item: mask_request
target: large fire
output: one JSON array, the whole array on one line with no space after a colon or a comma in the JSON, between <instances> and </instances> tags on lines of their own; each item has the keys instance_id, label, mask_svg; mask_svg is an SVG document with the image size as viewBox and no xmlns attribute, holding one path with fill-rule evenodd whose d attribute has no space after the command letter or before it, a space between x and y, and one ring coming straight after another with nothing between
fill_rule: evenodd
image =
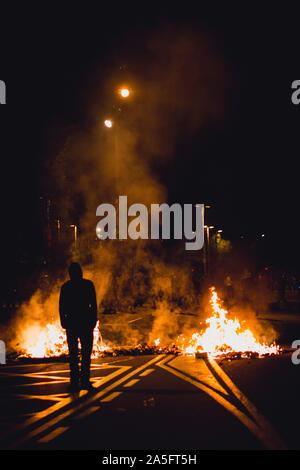
<instances>
[{"instance_id":1,"label":"large fire","mask_svg":"<svg viewBox=\"0 0 300 470\"><path fill-rule=\"evenodd\" d=\"M54 324L47 324L44 328L39 325L34 325L30 326L23 332L22 349L24 352L19 357L47 358L60 356L68 354L68 349L65 332L61 327L58 321ZM93 346L92 358L97 358L101 353L109 348L103 344L99 327L99 321L98 321L93 333L94 337Z\"/></svg>"},{"instance_id":2,"label":"large fire","mask_svg":"<svg viewBox=\"0 0 300 470\"><path fill-rule=\"evenodd\" d=\"M188 355L195 355L203 353L212 357L216 357L236 353L243 357L247 356L251 353L259 357L266 355L272 355L280 353L280 347L274 343L269 345L263 342L258 341L250 330L243 328L237 318L233 319L228 318L228 311L223 307L221 302L214 287L210 287L210 304L213 315L206 319L207 327L204 329L194 333L187 338L183 335L178 336L172 346L168 345L162 346L160 338L155 339L152 345L143 346L138 345L130 350L136 353L143 351L173 353ZM44 328L36 324L28 327L23 333L21 342L23 352L19 357L43 358L60 356L68 354L68 350L65 333L58 322L54 324L47 324ZM96 358L106 353L117 353L118 348L113 348L103 344L98 321L94 331L94 345L92 358Z\"/></svg>"},{"instance_id":3,"label":"large fire","mask_svg":"<svg viewBox=\"0 0 300 470\"><path fill-rule=\"evenodd\" d=\"M249 329L243 329L238 319L231 319L227 318L228 313L226 309L222 308L221 302L214 287L210 288L211 295L210 302L214 315L205 320L208 326L204 331L197 332L187 339L183 336L178 337L177 342L183 354L207 353L210 357L215 357L232 353L240 353L242 356L251 353L255 353L259 356L270 354L278 354L281 348L274 343L270 345L257 341Z\"/></svg>"}]
</instances>

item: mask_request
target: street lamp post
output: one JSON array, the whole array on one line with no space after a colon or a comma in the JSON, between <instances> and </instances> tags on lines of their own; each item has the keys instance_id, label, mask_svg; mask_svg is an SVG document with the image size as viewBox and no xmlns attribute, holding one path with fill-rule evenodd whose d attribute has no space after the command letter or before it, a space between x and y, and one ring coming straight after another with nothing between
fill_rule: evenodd
<instances>
[{"instance_id":1,"label":"street lamp post","mask_svg":"<svg viewBox=\"0 0 300 470\"><path fill-rule=\"evenodd\" d=\"M206 225L204 227L206 230L206 241L204 253L205 264L204 262L205 270L205 274L208 274L208 271L210 259L210 230L214 228L214 226L210 226Z\"/></svg>"},{"instance_id":2,"label":"street lamp post","mask_svg":"<svg viewBox=\"0 0 300 470\"><path fill-rule=\"evenodd\" d=\"M57 237L59 243L60 241L60 236L61 226L60 219L57 219Z\"/></svg>"},{"instance_id":3,"label":"street lamp post","mask_svg":"<svg viewBox=\"0 0 300 470\"><path fill-rule=\"evenodd\" d=\"M210 233L209 231L215 227L206 225L204 227L206 230L206 242L204 243L203 252L203 258L204 274L206 275L208 274L209 256L209 247L210 237ZM211 207L211 205L209 205L205 204L204 208L206 209L210 209ZM198 204L195 204L195 207L198 207Z\"/></svg>"},{"instance_id":4,"label":"street lamp post","mask_svg":"<svg viewBox=\"0 0 300 470\"><path fill-rule=\"evenodd\" d=\"M105 127L112 130L114 138L114 146L115 168L115 189L117 197L119 193L118 183L119 179L119 141L118 143L119 136L119 132L118 119L114 120L110 118L104 120ZM131 92L129 88L125 87L121 87L118 91L119 96L122 100L126 100L130 96ZM122 111L119 105L117 107L118 111Z\"/></svg>"},{"instance_id":5,"label":"street lamp post","mask_svg":"<svg viewBox=\"0 0 300 470\"><path fill-rule=\"evenodd\" d=\"M118 129L117 122L114 120L110 119L106 119L104 122L105 127L109 129L110 129L113 134L113 138L114 144L113 142L114 150L114 154L115 174L115 191L117 196L118 194L118 181L119 177L118 158Z\"/></svg>"},{"instance_id":6,"label":"street lamp post","mask_svg":"<svg viewBox=\"0 0 300 470\"><path fill-rule=\"evenodd\" d=\"M72 224L72 225L69 226L72 228L74 228L74 247L76 251L77 247L77 225Z\"/></svg>"}]
</instances>

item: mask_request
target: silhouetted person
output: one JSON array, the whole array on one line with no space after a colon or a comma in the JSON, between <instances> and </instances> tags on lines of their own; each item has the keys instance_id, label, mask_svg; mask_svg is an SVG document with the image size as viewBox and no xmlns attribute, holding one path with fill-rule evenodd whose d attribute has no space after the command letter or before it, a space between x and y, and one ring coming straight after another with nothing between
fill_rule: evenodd
<instances>
[{"instance_id":1,"label":"silhouetted person","mask_svg":"<svg viewBox=\"0 0 300 470\"><path fill-rule=\"evenodd\" d=\"M69 351L70 373L70 383L69 390L74 392L79 390L79 365L78 340L80 340L81 346L81 388L87 390L92 390L92 385L90 382L90 368L91 356L93 345L93 331L97 321L97 308L96 295L94 285L90 280L83 279L81 267L78 263L72 263L69 268L70 280L65 283L61 288L59 303L59 311L62 328L66 329L67 340Z\"/></svg>"}]
</instances>

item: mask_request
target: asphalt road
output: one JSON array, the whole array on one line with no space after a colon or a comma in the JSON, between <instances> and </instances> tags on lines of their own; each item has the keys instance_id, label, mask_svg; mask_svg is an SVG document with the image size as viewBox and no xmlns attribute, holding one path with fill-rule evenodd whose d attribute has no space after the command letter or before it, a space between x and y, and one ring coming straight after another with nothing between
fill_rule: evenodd
<instances>
[{"instance_id":1,"label":"asphalt road","mask_svg":"<svg viewBox=\"0 0 300 470\"><path fill-rule=\"evenodd\" d=\"M261 359L226 361L221 362L178 356L155 356L111 357L94 360L92 364L92 377L96 391L91 393L83 392L72 396L66 393L69 375L67 363L53 363L0 366L0 449L144 449L178 450L195 449L300 449L299 430L300 411L299 402L300 367L292 364L291 353L280 356Z\"/></svg>"}]
</instances>

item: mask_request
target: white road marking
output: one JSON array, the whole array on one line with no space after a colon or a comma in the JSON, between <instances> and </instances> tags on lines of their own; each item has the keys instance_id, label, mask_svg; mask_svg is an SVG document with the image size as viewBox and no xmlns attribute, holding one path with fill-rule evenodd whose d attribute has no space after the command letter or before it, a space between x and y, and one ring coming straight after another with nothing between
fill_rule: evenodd
<instances>
[{"instance_id":1,"label":"white road marking","mask_svg":"<svg viewBox=\"0 0 300 470\"><path fill-rule=\"evenodd\" d=\"M23 374L17 373L5 374L7 375L30 378L39 379L48 379L47 381L39 382L31 382L23 384L18 384L14 387L28 387L45 385L61 383L69 383L70 378L69 377L69 367L63 369L54 370L39 372L35 372ZM96 370L100 370L103 368L103 364L91 364L91 371ZM55 374L62 374L62 373L66 375L52 375ZM111 366L113 368L117 366ZM96 380L94 377L92 380Z\"/></svg>"},{"instance_id":2,"label":"white road marking","mask_svg":"<svg viewBox=\"0 0 300 470\"><path fill-rule=\"evenodd\" d=\"M101 402L108 402L112 401L112 400L120 395L121 395L122 392L114 392L110 394L101 400Z\"/></svg>"},{"instance_id":3,"label":"white road marking","mask_svg":"<svg viewBox=\"0 0 300 470\"><path fill-rule=\"evenodd\" d=\"M74 404L72 408L53 418L28 433L15 442L11 447L13 448L17 447L24 442L35 437L54 426L61 421L80 410L85 408L92 403L98 401L100 397L107 394L110 391L117 387L122 383L127 381L128 379L142 371L152 364L161 360L164 355L159 355L130 372L120 379L103 389L102 389L97 393L89 395L84 402L77 402L77 400L73 400ZM51 414L57 411L63 407L62 403L64 402L68 405L72 400L68 398L51 407ZM37 419L28 419L20 428L24 429L26 427L26 423L32 424ZM48 410L45 411L38 414L42 418L49 415ZM121 369L130 369L132 366L122 366ZM113 374L121 373L117 371L109 376L111 379Z\"/></svg>"},{"instance_id":4,"label":"white road marking","mask_svg":"<svg viewBox=\"0 0 300 470\"><path fill-rule=\"evenodd\" d=\"M127 383L122 386L124 387L130 387L134 385L141 380L139 379L134 379L132 380Z\"/></svg>"},{"instance_id":5,"label":"white road marking","mask_svg":"<svg viewBox=\"0 0 300 470\"><path fill-rule=\"evenodd\" d=\"M143 377L144 377L148 375L154 371L156 369L146 369L146 370L138 376Z\"/></svg>"},{"instance_id":6,"label":"white road marking","mask_svg":"<svg viewBox=\"0 0 300 470\"><path fill-rule=\"evenodd\" d=\"M74 419L79 420L84 418L95 412L99 411L100 407L101 406L92 406L90 407L78 415L76 415Z\"/></svg>"},{"instance_id":7,"label":"white road marking","mask_svg":"<svg viewBox=\"0 0 300 470\"><path fill-rule=\"evenodd\" d=\"M144 318L145 317L139 317L139 318L128 321L128 324L130 324L140 320Z\"/></svg>"},{"instance_id":8,"label":"white road marking","mask_svg":"<svg viewBox=\"0 0 300 470\"><path fill-rule=\"evenodd\" d=\"M41 420L48 417L59 410L63 409L72 403L76 403L78 401L78 397L85 395L89 392L86 391L80 391L80 393L75 396L69 395L65 398L64 398L59 402L37 413L32 417L28 419L8 432L2 438L7 438L25 429L35 423L37 423ZM99 379L95 384L95 386L100 386L126 371L132 368L131 366L110 366L109 368L117 369L110 374Z\"/></svg>"},{"instance_id":9,"label":"white road marking","mask_svg":"<svg viewBox=\"0 0 300 470\"><path fill-rule=\"evenodd\" d=\"M226 389L224 389L214 376L210 372L207 367L204 360L195 359L195 356L176 356L171 362L173 367L192 376L192 377L210 387L217 392L221 392L223 395L227 396L229 395Z\"/></svg>"},{"instance_id":10,"label":"white road marking","mask_svg":"<svg viewBox=\"0 0 300 470\"><path fill-rule=\"evenodd\" d=\"M68 427L59 427L47 435L38 440L39 443L47 443L49 442L69 429Z\"/></svg>"},{"instance_id":11,"label":"white road marking","mask_svg":"<svg viewBox=\"0 0 300 470\"><path fill-rule=\"evenodd\" d=\"M216 372L221 378L231 391L236 397L245 407L248 411L253 417L257 423L259 425L263 428L274 443L277 448L283 445L279 437L265 417L264 417L250 401L238 388L232 381L228 375L224 371L217 363L214 359L208 359L210 364Z\"/></svg>"},{"instance_id":12,"label":"white road marking","mask_svg":"<svg viewBox=\"0 0 300 470\"><path fill-rule=\"evenodd\" d=\"M283 450L287 448L264 417L261 420L262 416L255 413L256 408L253 405L249 407L248 411L254 419L250 419L249 416L244 413L231 403L226 396L226 400L215 387L212 387L212 377L215 382L216 380L212 375L208 368L207 369L207 380L205 380L205 373L203 376L203 368L201 376L202 378L200 383L198 378L195 379L188 376L183 372L168 364L175 362L177 358L172 358L166 357L155 365L164 369L178 377L192 384L206 393L231 413L245 425L268 449L277 450ZM223 370L222 378L232 392L232 386L235 387L231 380L227 375L227 384L224 379L226 374ZM193 358L200 365L201 362L207 367L204 360ZM260 420L256 422L255 418L260 416ZM254 412L254 417L250 410L250 409ZM235 394L236 397L241 401L239 397ZM249 406L250 402L246 399ZM221 389L224 390L222 386L220 385Z\"/></svg>"},{"instance_id":13,"label":"white road marking","mask_svg":"<svg viewBox=\"0 0 300 470\"><path fill-rule=\"evenodd\" d=\"M27 400L31 399L42 400L60 402L61 400L61 398L54 394L55 395L32 395L16 394L12 394L13 398L19 400Z\"/></svg>"}]
</instances>

